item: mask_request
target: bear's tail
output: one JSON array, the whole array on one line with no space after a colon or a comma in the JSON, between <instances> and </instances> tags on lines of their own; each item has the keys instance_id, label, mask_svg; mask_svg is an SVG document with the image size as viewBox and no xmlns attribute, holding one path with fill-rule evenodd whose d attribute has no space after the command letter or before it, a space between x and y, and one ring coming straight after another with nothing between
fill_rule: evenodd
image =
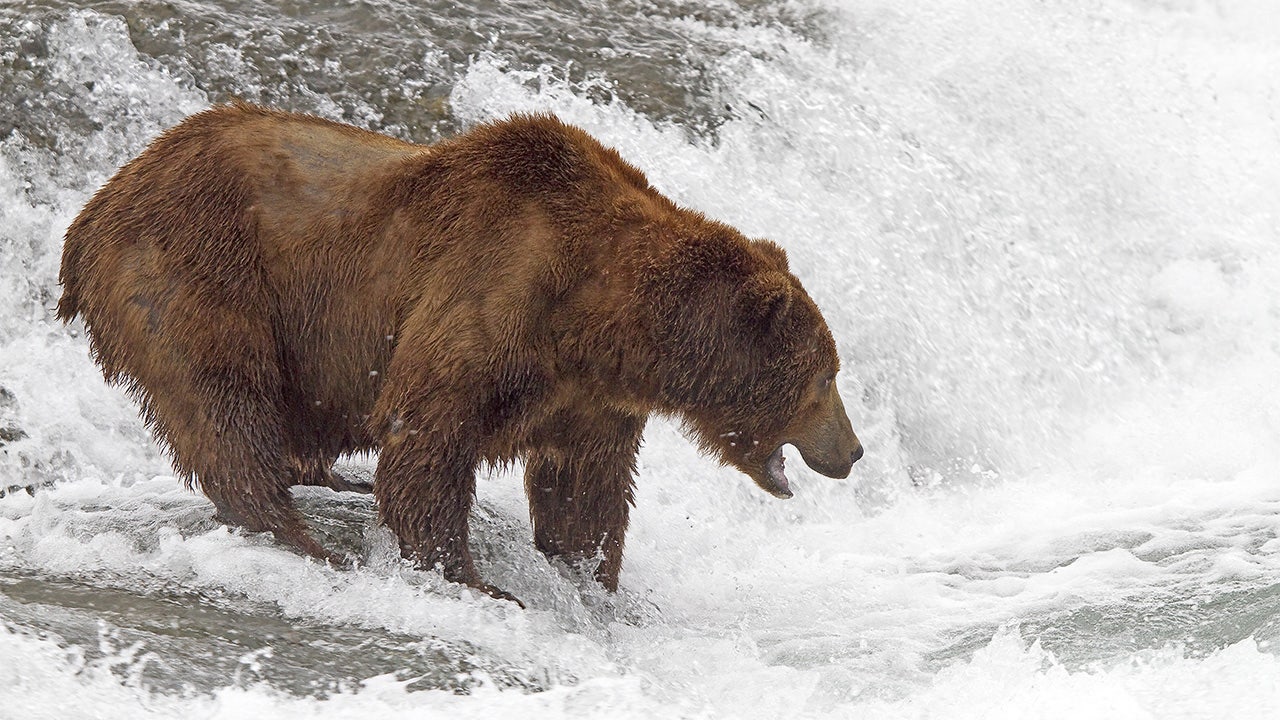
<instances>
[{"instance_id":1,"label":"bear's tail","mask_svg":"<svg viewBox=\"0 0 1280 720\"><path fill-rule=\"evenodd\" d=\"M56 312L56 317L64 323L70 323L79 313L79 303L77 294L64 284L62 293L57 305Z\"/></svg>"},{"instance_id":2,"label":"bear's tail","mask_svg":"<svg viewBox=\"0 0 1280 720\"><path fill-rule=\"evenodd\" d=\"M74 223L64 238L64 244L59 275L59 283L62 287L62 293L57 305L56 314L57 318L65 323L69 323L80 313L79 287L80 243L73 231L78 223Z\"/></svg>"}]
</instances>

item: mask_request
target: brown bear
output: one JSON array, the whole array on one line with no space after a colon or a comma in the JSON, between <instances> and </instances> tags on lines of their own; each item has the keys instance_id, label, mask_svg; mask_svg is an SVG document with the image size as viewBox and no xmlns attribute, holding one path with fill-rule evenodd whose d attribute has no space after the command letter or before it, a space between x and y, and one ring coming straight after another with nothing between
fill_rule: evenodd
<instances>
[{"instance_id":1,"label":"brown bear","mask_svg":"<svg viewBox=\"0 0 1280 720\"><path fill-rule=\"evenodd\" d=\"M141 404L141 414L187 483L197 482L225 521L274 536L312 556L341 562L312 538L292 503L289 487L300 484L359 490L330 471L342 453L378 451L374 492L382 521L393 531L406 558L496 597L515 599L480 580L468 547L468 517L478 464L523 461L536 545L544 553L577 561L601 558L594 575L609 590L616 589L642 431L651 412L680 418L700 446L778 497L790 497L781 447L793 443L809 466L830 477L845 477L862 452L833 381L839 365L834 341L817 307L788 269L785 251L675 204L650 186L643 174L583 131L548 115L517 115L426 147L326 120L236 102L195 114L159 137L97 192L65 233L58 315L65 322L82 315L95 357L108 381L123 384Z\"/></svg>"}]
</instances>

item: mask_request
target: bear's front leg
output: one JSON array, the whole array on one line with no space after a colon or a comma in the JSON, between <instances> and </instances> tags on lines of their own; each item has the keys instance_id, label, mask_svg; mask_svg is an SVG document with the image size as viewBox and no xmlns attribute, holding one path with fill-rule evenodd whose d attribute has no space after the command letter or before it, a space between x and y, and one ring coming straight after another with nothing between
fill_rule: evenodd
<instances>
[{"instance_id":1,"label":"bear's front leg","mask_svg":"<svg viewBox=\"0 0 1280 720\"><path fill-rule=\"evenodd\" d=\"M439 567L447 580L468 585L495 598L523 604L512 595L481 580L473 562L468 543L469 530L468 517L475 486L474 469L477 461L474 451L468 444L439 442L440 434L424 431L401 431L390 434L383 445L377 466L374 490L382 520L397 537L403 555L423 569Z\"/></svg>"},{"instance_id":2,"label":"bear's front leg","mask_svg":"<svg viewBox=\"0 0 1280 720\"><path fill-rule=\"evenodd\" d=\"M531 454L526 464L525 485L529 500L536 545L547 557L561 557L570 562L581 562L599 556L601 560L595 571L595 578L609 591L616 591L621 564L630 507L633 503L633 482L636 458L644 425L644 418L616 413L593 413L561 431L555 448Z\"/></svg>"}]
</instances>

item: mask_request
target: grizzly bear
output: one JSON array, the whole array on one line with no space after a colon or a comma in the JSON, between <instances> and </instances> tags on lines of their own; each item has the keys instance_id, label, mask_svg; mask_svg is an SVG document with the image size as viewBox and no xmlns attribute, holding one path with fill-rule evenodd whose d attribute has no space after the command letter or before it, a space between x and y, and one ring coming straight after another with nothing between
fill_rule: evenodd
<instances>
[{"instance_id":1,"label":"grizzly bear","mask_svg":"<svg viewBox=\"0 0 1280 720\"><path fill-rule=\"evenodd\" d=\"M523 461L535 543L545 555L598 563L594 575L608 590L616 590L642 431L652 412L679 418L699 446L779 498L791 496L781 448L792 443L811 469L844 478L862 452L835 387L836 346L819 309L792 274L783 249L674 204L612 149L550 115L516 115L428 147L322 119L235 102L197 113L163 134L96 193L65 233L58 315L66 323L80 314L106 380L124 385L187 485L197 482L225 522L273 535L306 554L342 563L311 536L291 501L291 485L324 485L340 490L369 489L343 481L330 469L340 454L377 451L373 490L382 519L415 563L499 598L515 599L479 578L468 545L468 518L478 465Z\"/></svg>"}]
</instances>

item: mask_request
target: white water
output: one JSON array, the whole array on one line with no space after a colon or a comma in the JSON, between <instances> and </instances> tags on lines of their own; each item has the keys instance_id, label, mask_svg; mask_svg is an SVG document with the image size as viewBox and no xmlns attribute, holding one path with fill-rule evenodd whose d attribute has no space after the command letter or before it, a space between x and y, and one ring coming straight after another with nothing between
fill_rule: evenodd
<instances>
[{"instance_id":1,"label":"white water","mask_svg":"<svg viewBox=\"0 0 1280 720\"><path fill-rule=\"evenodd\" d=\"M0 448L0 485L52 484L0 498L0 572L82 580L94 587L261 607L300 627L349 626L465 647L480 669L468 695L415 690L386 674L324 698L292 694L265 679L272 655L246 656L220 689L187 695L152 690L139 678L147 666L176 662L161 648L131 645L105 626L94 644L57 634L40 636L0 621L0 717L421 717L427 710L454 715L769 717L1274 717L1280 705L1280 193L1280 8L1269 2L858 2L824 5L826 39L818 43L776 26L719 27L677 20L739 48L714 68L725 103L741 110L708 141L556 80L556 73L515 71L493 56L476 57L449 98L458 117L473 122L524 109L550 109L615 146L674 199L782 244L831 324L844 361L840 387L868 454L846 482L795 469L796 498L780 503L696 453L668 424L650 423L618 598L548 565L532 548L519 479L505 474L482 482L475 528L485 576L527 601L525 612L402 568L367 504L318 492L303 497L312 514L351 517L347 540L368 562L357 572L323 569L272 544L212 524L208 503L173 480L125 397L104 386L83 342L52 321L61 233L92 191L161 129L209 102L201 92L137 54L119 22L88 12L60 20L48 40L60 81L96 84L77 107L102 127L49 151L16 136L0 142L0 308L0 382L16 399L0 412L30 436ZM546 691L529 693L502 680L512 677Z\"/></svg>"}]
</instances>

